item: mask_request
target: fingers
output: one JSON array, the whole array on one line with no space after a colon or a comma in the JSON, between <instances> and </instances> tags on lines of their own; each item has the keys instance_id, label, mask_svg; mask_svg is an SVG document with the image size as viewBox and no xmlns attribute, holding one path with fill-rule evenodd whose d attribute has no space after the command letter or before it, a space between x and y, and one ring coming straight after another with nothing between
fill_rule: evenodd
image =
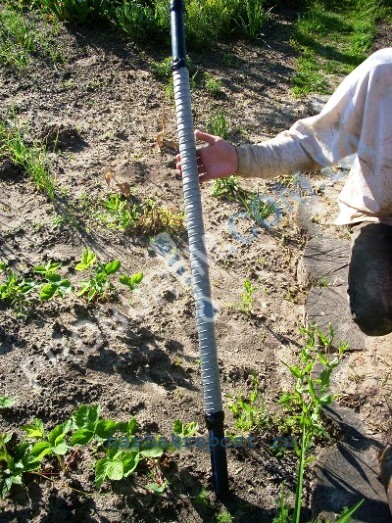
<instances>
[{"instance_id":1,"label":"fingers","mask_svg":"<svg viewBox=\"0 0 392 523\"><path fill-rule=\"evenodd\" d=\"M199 130L195 130L195 138L201 140L211 145L215 144L217 137L213 135L209 134Z\"/></svg>"},{"instance_id":2,"label":"fingers","mask_svg":"<svg viewBox=\"0 0 392 523\"><path fill-rule=\"evenodd\" d=\"M203 163L200 150L196 150L196 158L198 171L199 175L202 175L207 173L206 169ZM179 176L182 176L182 168L181 159L180 155L176 155L176 169L177 171Z\"/></svg>"}]
</instances>

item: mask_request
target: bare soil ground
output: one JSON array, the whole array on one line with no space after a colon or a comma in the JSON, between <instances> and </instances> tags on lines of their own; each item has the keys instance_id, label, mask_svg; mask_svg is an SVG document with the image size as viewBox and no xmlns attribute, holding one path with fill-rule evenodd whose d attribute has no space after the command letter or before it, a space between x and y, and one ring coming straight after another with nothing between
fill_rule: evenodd
<instances>
[{"instance_id":1,"label":"bare soil ground","mask_svg":"<svg viewBox=\"0 0 392 523\"><path fill-rule=\"evenodd\" d=\"M99 403L105 416L123 421L135 415L143 431L169 436L175 419L199 422L200 435L205 435L198 347L193 311L193 300L189 284L185 233L145 237L107 228L95 217L101 201L117 190L104 182L104 173L111 172L119 181L130 183L140 198L151 196L168 209L182 209L182 189L174 168L175 151L169 143L175 136L174 108L151 64L169 55L170 50L141 49L107 30L64 27L58 40L67 60L56 66L33 57L27 69L19 72L3 68L0 72L1 113L12 107L25 128L27 140L46 142L49 150L57 138L57 152L52 155L53 168L60 190L54 203L35 189L22 171L5 160L0 163L1 236L0 257L21 272L47 260L59 261L73 280L75 265L87 245L104 260L119 258L126 273L144 271L144 281L132 297L122 291L110 303L92 304L74 296L35 306L25 319L16 318L13 311L4 307L0 312L0 393L17 399L15 406L2 412L1 430L14 431L37 415L49 427L64 420L82 403ZM284 183L240 182L287 205L282 216L271 216L269 229L256 226L241 215L239 205L214 198L207 184L202 191L214 300L219 313L216 328L224 400L240 391L250 393L252 372L256 373L270 410L289 379L280 360L288 360L301 343L298 327L303 321L305 289L298 286L296 270L307 236L294 221L295 201L310 201L320 225L331 229L339 184L319 176L309 180L311 197L299 185L286 194ZM93 488L93 467L80 454L69 476L50 481L32 476L25 487L16 487L0 514L0 522L214 521L222 506L211 496L207 504L196 503L197 494L204 488L211 491L209 455L193 448L170 457L163 471L171 485L161 498L145 491L146 473L139 472L131 480L107 483L99 494ZM192 94L196 127L205 129L213 112L224 109L231 131L229 137L234 143L261 140L290 126L297 118L307 115L307 103L292 97L288 80L294 71L294 56L289 44L289 22L280 17L256 45L241 43L217 46L204 55L191 55L202 76L207 71L222 81L222 92L217 98L201 87ZM282 480L292 492L295 461L290 455L277 459L261 445L254 450L230 450L228 454L230 480L233 498L227 507L235 521L271 522L276 511ZM356 411L384 444L390 438L390 415L386 399L391 397L390 339L370 340L365 352L349 354L335 382L343 403ZM251 278L257 289L251 316L239 312L244 278ZM167 142L161 151L156 142L164 119ZM311 506L311 479L308 480L306 505ZM226 424L230 430L234 421L227 411ZM263 443L269 445L274 434L266 434ZM166 255L161 245L171 246Z\"/></svg>"}]
</instances>

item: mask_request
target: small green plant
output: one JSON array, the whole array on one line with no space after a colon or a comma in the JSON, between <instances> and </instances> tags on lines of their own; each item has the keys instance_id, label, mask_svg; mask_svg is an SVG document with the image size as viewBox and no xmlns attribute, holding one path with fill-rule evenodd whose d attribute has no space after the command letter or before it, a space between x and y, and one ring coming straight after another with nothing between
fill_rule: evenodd
<instances>
[{"instance_id":1,"label":"small green plant","mask_svg":"<svg viewBox=\"0 0 392 523\"><path fill-rule=\"evenodd\" d=\"M205 75L205 85L207 92L213 96L218 96L222 94L222 82L219 80L213 77L214 76L210 73L206 72Z\"/></svg>"},{"instance_id":2,"label":"small green plant","mask_svg":"<svg viewBox=\"0 0 392 523\"><path fill-rule=\"evenodd\" d=\"M338 365L342 356L347 349L347 344L339 344L338 349L338 355L331 358L327 356L326 351L333 346L333 332L331 328L328 336L324 335L320 330L313 326L308 329L302 328L301 331L306 340L304 346L301 350L299 356L300 361L295 365L285 364L296 381L294 390L284 392L281 396L280 401L290 417L297 422L300 432L300 441L294 440L294 447L298 460L297 480L293 523L299 523L302 505L303 485L303 480L305 469L310 462L309 453L315 438L330 438L323 424L322 417L322 409L333 401L334 396L329 390L331 374ZM316 362L322 365L323 370L315 377L314 370Z\"/></svg>"},{"instance_id":3,"label":"small green plant","mask_svg":"<svg viewBox=\"0 0 392 523\"><path fill-rule=\"evenodd\" d=\"M0 271L3 273L4 279L0 284L0 301L13 308L16 310L19 316L25 316L28 307L32 297L32 293L36 290L38 284L34 279L19 275L12 270L3 261Z\"/></svg>"},{"instance_id":4,"label":"small green plant","mask_svg":"<svg viewBox=\"0 0 392 523\"><path fill-rule=\"evenodd\" d=\"M216 523L231 523L233 520L233 518L230 513L226 510L222 510L217 516L216 519Z\"/></svg>"},{"instance_id":5,"label":"small green plant","mask_svg":"<svg viewBox=\"0 0 392 523\"><path fill-rule=\"evenodd\" d=\"M237 10L237 16L235 17L235 21L243 34L250 40L255 40L259 35L262 27L267 24L270 18L270 12L263 7L264 0L245 0L242 4L242 8Z\"/></svg>"},{"instance_id":6,"label":"small green plant","mask_svg":"<svg viewBox=\"0 0 392 523\"><path fill-rule=\"evenodd\" d=\"M255 223L263 225L265 220L266 220L274 213L278 211L276 201L263 198L259 194L242 189L238 182L238 177L231 176L229 177L215 180L214 182L212 195L230 201L235 201L241 204L241 205L251 219L255 220Z\"/></svg>"},{"instance_id":7,"label":"small green plant","mask_svg":"<svg viewBox=\"0 0 392 523\"><path fill-rule=\"evenodd\" d=\"M244 397L244 394L239 394L231 398L231 400L227 406L233 414L235 421L234 426L235 434L246 435L256 430L260 430L270 424L271 419L267 412L264 397L260 398L259 391L259 381L258 377L254 375L252 378L252 389L248 397Z\"/></svg>"},{"instance_id":8,"label":"small green plant","mask_svg":"<svg viewBox=\"0 0 392 523\"><path fill-rule=\"evenodd\" d=\"M57 271L61 268L61 264L55 262L49 261L44 265L40 265L33 268L34 272L41 275L45 279L47 283L42 286L40 292L40 298L45 301L49 300L57 295L63 297L73 290L71 283L68 279L64 279Z\"/></svg>"},{"instance_id":9,"label":"small green plant","mask_svg":"<svg viewBox=\"0 0 392 523\"><path fill-rule=\"evenodd\" d=\"M51 172L49 160L46 147L35 144L31 145L27 144L22 134L22 130L14 115L10 121L4 121L0 122L0 153L7 157L16 165L22 168L39 190L43 191L52 200L54 199L56 187L56 182Z\"/></svg>"},{"instance_id":10,"label":"small green plant","mask_svg":"<svg viewBox=\"0 0 392 523\"><path fill-rule=\"evenodd\" d=\"M167 79L171 77L173 73L172 66L172 57L170 56L162 60L153 62L151 67L154 73L159 77L165 79Z\"/></svg>"},{"instance_id":11,"label":"small green plant","mask_svg":"<svg viewBox=\"0 0 392 523\"><path fill-rule=\"evenodd\" d=\"M329 286L329 282L327 277L325 276L321 277L318 283L320 287L327 287Z\"/></svg>"},{"instance_id":12,"label":"small green plant","mask_svg":"<svg viewBox=\"0 0 392 523\"><path fill-rule=\"evenodd\" d=\"M244 313L249 315L251 312L252 306L254 302L254 294L256 290L256 288L249 279L245 279L243 283L243 287L244 289L242 295L242 301L240 305L240 311Z\"/></svg>"},{"instance_id":13,"label":"small green plant","mask_svg":"<svg viewBox=\"0 0 392 523\"><path fill-rule=\"evenodd\" d=\"M132 291L136 289L143 279L144 276L142 272L138 272L140 273L136 273L132 276L122 275L119 277L119 281L124 285L125 285Z\"/></svg>"},{"instance_id":14,"label":"small green plant","mask_svg":"<svg viewBox=\"0 0 392 523\"><path fill-rule=\"evenodd\" d=\"M224 199L230 201L242 200L246 194L246 192L240 186L238 182L238 177L230 176L225 178L221 178L214 181L213 187L212 196Z\"/></svg>"},{"instance_id":15,"label":"small green plant","mask_svg":"<svg viewBox=\"0 0 392 523\"><path fill-rule=\"evenodd\" d=\"M209 507L211 503L210 494L208 490L203 487L202 487L200 491L198 493L195 498L195 504L199 506L200 507L205 508Z\"/></svg>"},{"instance_id":16,"label":"small green plant","mask_svg":"<svg viewBox=\"0 0 392 523\"><path fill-rule=\"evenodd\" d=\"M224 139L228 139L228 127L225 115L223 111L219 111L212 115L209 120L207 126L208 132L212 134L220 137ZM219 179L222 180L224 179Z\"/></svg>"},{"instance_id":17,"label":"small green plant","mask_svg":"<svg viewBox=\"0 0 392 523\"><path fill-rule=\"evenodd\" d=\"M173 433L182 438L186 438L193 437L198 430L198 424L195 422L191 422L187 424L185 424L180 420L177 419L174 423L173 426Z\"/></svg>"},{"instance_id":18,"label":"small green plant","mask_svg":"<svg viewBox=\"0 0 392 523\"><path fill-rule=\"evenodd\" d=\"M79 282L79 289L77 292L77 296L86 296L89 301L96 300L103 301L109 298L114 291L114 287L109 277L120 269L121 263L119 260L113 260L105 264L98 262L95 254L87 248L82 255L81 261L75 266L75 270L82 271L92 269L90 279Z\"/></svg>"},{"instance_id":19,"label":"small green plant","mask_svg":"<svg viewBox=\"0 0 392 523\"><path fill-rule=\"evenodd\" d=\"M146 198L143 203L137 203L118 194L114 194L109 196L103 203L104 208L107 212L99 214L99 219L109 227L140 233L144 235L153 235L166 230L171 231L177 231L183 229L183 213L179 212L174 212L158 205L153 198Z\"/></svg>"}]
</instances>

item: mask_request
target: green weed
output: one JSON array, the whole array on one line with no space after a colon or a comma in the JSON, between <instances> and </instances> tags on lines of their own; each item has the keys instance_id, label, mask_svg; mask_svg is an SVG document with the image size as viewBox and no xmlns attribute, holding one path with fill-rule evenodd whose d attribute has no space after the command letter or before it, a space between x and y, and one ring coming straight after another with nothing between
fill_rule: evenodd
<instances>
[{"instance_id":1,"label":"green weed","mask_svg":"<svg viewBox=\"0 0 392 523\"><path fill-rule=\"evenodd\" d=\"M244 394L239 394L231 398L231 400L227 405L228 409L232 412L235 420L234 427L236 434L247 435L255 430L259 430L266 426L270 423L271 419L267 412L265 404L265 398L260 398L259 393L259 380L257 376L252 376L252 390L248 397L244 397Z\"/></svg>"},{"instance_id":2,"label":"green weed","mask_svg":"<svg viewBox=\"0 0 392 523\"><path fill-rule=\"evenodd\" d=\"M30 13L28 18L22 10L7 6L0 11L0 64L6 66L21 68L25 67L30 60L32 54L37 54L45 58L50 58L53 63L63 62L63 54L56 41L59 28L53 24L49 24L42 19L35 13Z\"/></svg>"},{"instance_id":3,"label":"green weed","mask_svg":"<svg viewBox=\"0 0 392 523\"><path fill-rule=\"evenodd\" d=\"M157 41L165 36L165 27L168 31L169 25L169 3L165 6L162 1L157 1L149 3L142 3L136 2L132 1L126 1L120 6L115 11L116 22L125 34L132 40L138 42L144 42L153 40Z\"/></svg>"},{"instance_id":4,"label":"green weed","mask_svg":"<svg viewBox=\"0 0 392 523\"><path fill-rule=\"evenodd\" d=\"M146 235L154 235L164 231L178 231L183 229L183 213L179 212L174 212L158 205L153 198L146 198L144 202L140 203L135 202L123 197L119 194L115 194L110 196L103 202L103 206L106 212L99 215L99 219L109 227L129 231L134 231Z\"/></svg>"},{"instance_id":5,"label":"green weed","mask_svg":"<svg viewBox=\"0 0 392 523\"><path fill-rule=\"evenodd\" d=\"M207 127L208 132L214 135L219 136L224 139L228 139L228 127L225 115L223 111L218 111L211 116L208 122Z\"/></svg>"},{"instance_id":6,"label":"green weed","mask_svg":"<svg viewBox=\"0 0 392 523\"><path fill-rule=\"evenodd\" d=\"M21 167L30 178L36 187L47 195L52 201L55 197L56 185L55 179L51 172L50 162L48 156L47 150L45 146L36 144L28 145L23 136L21 126L16 120L14 114L12 120L0 122L0 154L6 156L17 166Z\"/></svg>"},{"instance_id":7,"label":"green weed","mask_svg":"<svg viewBox=\"0 0 392 523\"><path fill-rule=\"evenodd\" d=\"M240 306L240 311L248 315L251 313L252 306L254 302L254 296L256 288L249 279L245 279L243 283L243 287L242 300Z\"/></svg>"},{"instance_id":8,"label":"green weed","mask_svg":"<svg viewBox=\"0 0 392 523\"><path fill-rule=\"evenodd\" d=\"M4 396L0 396L0 409L9 408L13 406L15 402L15 399L8 397Z\"/></svg>"},{"instance_id":9,"label":"green weed","mask_svg":"<svg viewBox=\"0 0 392 523\"><path fill-rule=\"evenodd\" d=\"M328 336L324 335L321 331L314 327L300 329L306 341L299 355L299 362L293 366L284 363L295 380L294 390L284 392L279 401L285 409L289 417L298 426L300 434L300 441L294 440L294 449L298 459L297 479L293 523L299 523L302 505L303 485L303 479L306 468L311 461L309 453L316 438L330 438L324 426L322 418L322 409L333 402L334 396L329 390L331 374L339 364L340 360L347 348L347 344L339 344L338 349L338 356L328 357L326 352L333 344L333 332L331 328ZM315 375L314 370L316 363L321 364L322 370L319 374ZM281 513L287 509L281 505ZM292 520L286 517L287 522Z\"/></svg>"},{"instance_id":10,"label":"green weed","mask_svg":"<svg viewBox=\"0 0 392 523\"><path fill-rule=\"evenodd\" d=\"M217 515L216 519L216 523L230 523L233 521L233 517L231 515L227 510L223 510Z\"/></svg>"},{"instance_id":11,"label":"green weed","mask_svg":"<svg viewBox=\"0 0 392 523\"><path fill-rule=\"evenodd\" d=\"M263 7L263 0L244 0L241 4L241 8L238 9L234 20L240 29L242 34L246 36L250 40L255 40L259 35L262 27L268 23L270 18L270 12Z\"/></svg>"},{"instance_id":12,"label":"green weed","mask_svg":"<svg viewBox=\"0 0 392 523\"><path fill-rule=\"evenodd\" d=\"M222 82L218 79L214 78L212 74L207 72L206 72L204 76L205 78L205 87L208 93L211 95L216 97L222 94Z\"/></svg>"},{"instance_id":13,"label":"green weed","mask_svg":"<svg viewBox=\"0 0 392 523\"><path fill-rule=\"evenodd\" d=\"M177 419L174 423L173 426L173 433L182 438L189 438L194 436L198 429L199 428L197 423L195 422L191 422L187 424L185 424L180 420Z\"/></svg>"},{"instance_id":14,"label":"green weed","mask_svg":"<svg viewBox=\"0 0 392 523\"><path fill-rule=\"evenodd\" d=\"M235 201L241 204L241 205L248 215L251 218L258 224L262 224L272 214L277 211L277 206L276 202L272 200L264 199L257 193L245 190L241 188L238 182L238 177L231 176L229 177L215 180L214 182L212 195L229 201Z\"/></svg>"}]
</instances>

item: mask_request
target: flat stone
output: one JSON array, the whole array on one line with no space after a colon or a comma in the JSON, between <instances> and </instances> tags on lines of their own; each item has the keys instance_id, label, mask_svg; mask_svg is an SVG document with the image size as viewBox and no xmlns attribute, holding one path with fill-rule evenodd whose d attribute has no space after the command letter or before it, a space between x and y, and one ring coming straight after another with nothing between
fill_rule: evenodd
<instances>
[{"instance_id":1,"label":"flat stone","mask_svg":"<svg viewBox=\"0 0 392 523\"><path fill-rule=\"evenodd\" d=\"M313 287L308 294L305 305L305 318L308 323L315 323L322 332L328 333L331 324L334 334L334 345L336 346L340 343L348 343L351 351L364 350L365 346L365 336L352 319L348 301L346 286L340 286L334 287Z\"/></svg>"},{"instance_id":2,"label":"flat stone","mask_svg":"<svg viewBox=\"0 0 392 523\"><path fill-rule=\"evenodd\" d=\"M320 283L334 287L343 286L347 286L348 276L348 266L350 254L350 241L327 236L316 236L308 241L305 247L303 256L298 267L298 282L303 285L313 284L320 285Z\"/></svg>"},{"instance_id":3,"label":"flat stone","mask_svg":"<svg viewBox=\"0 0 392 523\"><path fill-rule=\"evenodd\" d=\"M342 433L341 440L333 447L323 451L315 465L316 482L312 505L313 515L317 517L322 513L335 514L341 513L346 506L350 508L363 499L363 503L351 519L351 523L391 523L392 519L387 500L384 486L380 480L379 471L378 455L382 447L381 443L367 436L357 415L347 408L334 406L327 411L339 426Z\"/></svg>"}]
</instances>

